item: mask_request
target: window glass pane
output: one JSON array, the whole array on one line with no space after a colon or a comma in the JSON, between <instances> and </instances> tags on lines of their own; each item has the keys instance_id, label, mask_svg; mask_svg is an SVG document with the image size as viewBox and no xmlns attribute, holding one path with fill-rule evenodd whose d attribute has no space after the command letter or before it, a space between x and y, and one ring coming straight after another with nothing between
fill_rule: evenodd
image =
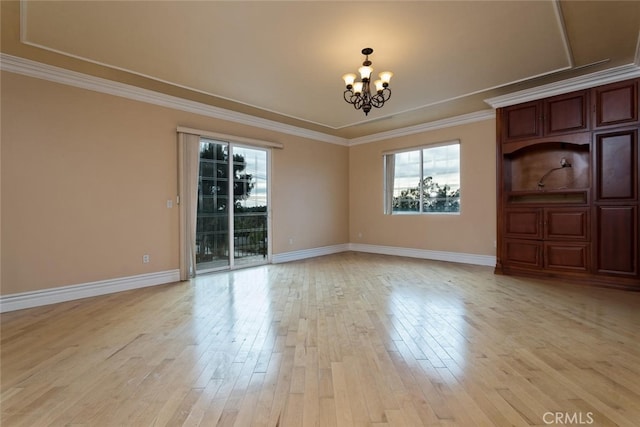
<instances>
[{"instance_id":1,"label":"window glass pane","mask_svg":"<svg viewBox=\"0 0 640 427\"><path fill-rule=\"evenodd\" d=\"M400 153L395 154L395 158L393 194L393 213L416 212L420 212L420 197L418 188L421 177L421 155L420 150Z\"/></svg>"},{"instance_id":2,"label":"window glass pane","mask_svg":"<svg viewBox=\"0 0 640 427\"><path fill-rule=\"evenodd\" d=\"M234 223L234 259L237 265L247 265L265 261L267 254L267 201L267 151L262 149L234 147L233 154L235 204Z\"/></svg>"},{"instance_id":3,"label":"window glass pane","mask_svg":"<svg viewBox=\"0 0 640 427\"><path fill-rule=\"evenodd\" d=\"M229 198L228 157L229 147L227 143L209 140L201 139L197 214L196 237L196 270L204 270L229 265L229 254L228 247L229 225L228 215L229 209Z\"/></svg>"},{"instance_id":4,"label":"window glass pane","mask_svg":"<svg viewBox=\"0 0 640 427\"><path fill-rule=\"evenodd\" d=\"M446 145L423 149L423 205L422 212L459 212L460 204L460 169L459 144Z\"/></svg>"},{"instance_id":5,"label":"window glass pane","mask_svg":"<svg viewBox=\"0 0 640 427\"><path fill-rule=\"evenodd\" d=\"M384 214L421 213L460 213L460 145L458 141L450 144L424 147L411 151L388 154L384 156L385 179L384 188Z\"/></svg>"}]
</instances>

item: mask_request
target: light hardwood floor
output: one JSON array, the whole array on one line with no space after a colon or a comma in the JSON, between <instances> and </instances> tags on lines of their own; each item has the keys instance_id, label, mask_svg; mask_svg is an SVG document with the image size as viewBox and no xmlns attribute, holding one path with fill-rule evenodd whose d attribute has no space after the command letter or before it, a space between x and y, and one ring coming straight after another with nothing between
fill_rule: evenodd
<instances>
[{"instance_id":1,"label":"light hardwood floor","mask_svg":"<svg viewBox=\"0 0 640 427\"><path fill-rule=\"evenodd\" d=\"M491 268L357 253L345 253L308 260L208 275L186 282L1 314L1 426L198 426L505 426L553 425L640 426L640 293L494 275Z\"/></svg>"}]
</instances>

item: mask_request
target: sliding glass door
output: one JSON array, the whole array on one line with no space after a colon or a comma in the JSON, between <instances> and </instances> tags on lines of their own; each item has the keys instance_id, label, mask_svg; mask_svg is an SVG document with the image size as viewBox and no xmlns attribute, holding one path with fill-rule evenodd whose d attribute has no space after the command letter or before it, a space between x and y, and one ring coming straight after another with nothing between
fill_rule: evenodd
<instances>
[{"instance_id":1,"label":"sliding glass door","mask_svg":"<svg viewBox=\"0 0 640 427\"><path fill-rule=\"evenodd\" d=\"M234 195L235 199L233 225L233 256L235 265L242 266L267 262L268 252L267 189L267 151L253 148L239 147L235 146L233 152L234 172Z\"/></svg>"},{"instance_id":2,"label":"sliding glass door","mask_svg":"<svg viewBox=\"0 0 640 427\"><path fill-rule=\"evenodd\" d=\"M196 236L196 268L199 273L223 269L267 263L269 254L268 247L268 150L238 146L227 142L201 138Z\"/></svg>"}]
</instances>

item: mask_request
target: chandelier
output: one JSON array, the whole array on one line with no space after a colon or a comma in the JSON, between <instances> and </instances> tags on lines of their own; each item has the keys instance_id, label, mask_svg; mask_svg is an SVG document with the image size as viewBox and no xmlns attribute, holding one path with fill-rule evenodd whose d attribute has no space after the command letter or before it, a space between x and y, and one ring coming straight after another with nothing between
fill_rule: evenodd
<instances>
[{"instance_id":1,"label":"chandelier","mask_svg":"<svg viewBox=\"0 0 640 427\"><path fill-rule=\"evenodd\" d=\"M391 95L391 91L389 87L390 78L394 75L391 71L386 71L379 73L379 80L374 81L375 89L375 93L371 94L370 83L371 75L373 71L372 63L368 58L373 52L373 48L365 48L360 52L367 57L362 65L358 70L362 81L355 82L356 75L352 73L346 74L342 77L346 85L346 89L343 95L346 102L353 105L356 110L362 109L367 116L372 107L381 108Z\"/></svg>"}]
</instances>

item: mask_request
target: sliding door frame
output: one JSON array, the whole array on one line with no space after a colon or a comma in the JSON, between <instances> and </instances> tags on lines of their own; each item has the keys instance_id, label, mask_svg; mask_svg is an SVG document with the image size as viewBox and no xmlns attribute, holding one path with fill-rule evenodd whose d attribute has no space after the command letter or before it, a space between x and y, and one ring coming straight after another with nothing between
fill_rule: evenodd
<instances>
[{"instance_id":1,"label":"sliding door frame","mask_svg":"<svg viewBox=\"0 0 640 427\"><path fill-rule=\"evenodd\" d=\"M228 144L229 154L228 168L229 167L228 191L230 207L228 213L229 264L225 266L201 270L197 270L197 274L203 274L208 272L230 270L272 263L272 209L271 205L272 193L272 149L282 149L283 145L279 143L229 135L183 127L177 127L178 132L199 136L199 144L205 139ZM266 250L267 250L265 262L236 265L234 256L235 246L234 236L235 232L235 204L233 200L234 177L233 172L233 156L235 147L265 151L266 158L266 179L267 183L266 194L266 200L267 208L266 213L267 235ZM186 244L187 238L181 230L181 248ZM180 183L187 178L179 175L179 193L182 187ZM178 194L178 200L182 199L182 195ZM183 255L181 250L181 260Z\"/></svg>"}]
</instances>

